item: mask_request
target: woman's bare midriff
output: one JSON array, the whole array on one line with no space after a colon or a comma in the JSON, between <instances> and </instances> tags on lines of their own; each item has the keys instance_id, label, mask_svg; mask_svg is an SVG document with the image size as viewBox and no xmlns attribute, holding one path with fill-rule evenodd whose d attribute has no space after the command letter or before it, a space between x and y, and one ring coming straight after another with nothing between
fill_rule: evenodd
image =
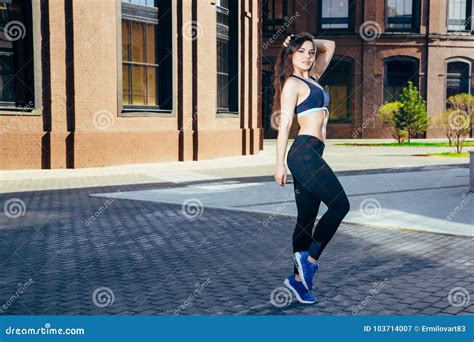
<instances>
[{"instance_id":1,"label":"woman's bare midriff","mask_svg":"<svg viewBox=\"0 0 474 342\"><path fill-rule=\"evenodd\" d=\"M326 129L324 121L325 117L325 110L320 110L308 114L297 119L300 126L298 133L298 135L311 135L316 137L324 143L325 143L325 133Z\"/></svg>"}]
</instances>

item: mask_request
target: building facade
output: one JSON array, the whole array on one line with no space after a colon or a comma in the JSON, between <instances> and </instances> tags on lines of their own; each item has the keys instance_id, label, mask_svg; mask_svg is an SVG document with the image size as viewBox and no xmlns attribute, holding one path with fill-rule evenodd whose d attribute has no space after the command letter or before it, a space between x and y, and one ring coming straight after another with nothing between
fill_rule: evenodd
<instances>
[{"instance_id":1,"label":"building facade","mask_svg":"<svg viewBox=\"0 0 474 342\"><path fill-rule=\"evenodd\" d=\"M264 0L262 5L263 40L262 112L265 137L273 137L276 133L270 128L271 102L273 94L271 81L275 59L283 41L288 34L302 32L313 33L317 38L335 40L336 50L330 65L321 79L321 83L329 88L331 99L330 110L331 114L327 132L329 138L391 138L391 129L376 121L377 109L383 104L396 99L402 88L411 80L427 103L428 116L433 117L441 113L446 107L446 98L457 93L473 93L474 36L472 22L473 0L329 0L297 1ZM427 138L443 137L442 131L432 127L425 133Z\"/></svg>"},{"instance_id":2,"label":"building facade","mask_svg":"<svg viewBox=\"0 0 474 342\"><path fill-rule=\"evenodd\" d=\"M259 111L261 107L259 94L260 32L261 3L256 0L235 1L231 0L202 1L197 0L5 0L0 5L0 169L37 168L74 168L150 162L196 160L258 153L264 144Z\"/></svg>"}]
</instances>

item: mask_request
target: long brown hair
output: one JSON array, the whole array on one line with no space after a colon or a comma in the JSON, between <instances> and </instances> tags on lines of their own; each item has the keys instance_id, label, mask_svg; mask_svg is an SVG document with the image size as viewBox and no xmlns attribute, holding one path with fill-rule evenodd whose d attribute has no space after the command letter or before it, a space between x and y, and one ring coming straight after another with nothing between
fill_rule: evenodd
<instances>
[{"instance_id":1,"label":"long brown hair","mask_svg":"<svg viewBox=\"0 0 474 342\"><path fill-rule=\"evenodd\" d=\"M281 92L286 81L294 72L293 68L292 57L295 51L297 51L306 41L310 41L314 44L313 40L315 36L306 32L292 35L287 47L282 47L275 65L273 79L274 95L272 109L272 115L281 110ZM274 129L277 129L277 126L275 120L271 120L271 124Z\"/></svg>"}]
</instances>

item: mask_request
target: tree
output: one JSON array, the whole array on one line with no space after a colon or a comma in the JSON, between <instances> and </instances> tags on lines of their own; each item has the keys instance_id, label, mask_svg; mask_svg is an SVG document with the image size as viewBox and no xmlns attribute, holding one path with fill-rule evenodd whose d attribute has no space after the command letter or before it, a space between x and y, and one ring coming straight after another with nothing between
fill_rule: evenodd
<instances>
[{"instance_id":1,"label":"tree","mask_svg":"<svg viewBox=\"0 0 474 342\"><path fill-rule=\"evenodd\" d=\"M395 114L399 111L402 105L401 102L395 101L394 102L390 102L383 105L379 108L378 113L379 113L378 117L379 121L383 124L389 124L393 129L392 136L396 139L399 144L404 142L407 136L407 132L396 127L394 121Z\"/></svg>"},{"instance_id":2,"label":"tree","mask_svg":"<svg viewBox=\"0 0 474 342\"><path fill-rule=\"evenodd\" d=\"M448 103L451 108L449 109L448 124L453 132L455 145L457 153L461 153L464 142L470 131L473 119L474 105L474 96L466 93L461 93L448 97Z\"/></svg>"},{"instance_id":3,"label":"tree","mask_svg":"<svg viewBox=\"0 0 474 342\"><path fill-rule=\"evenodd\" d=\"M399 101L401 105L400 109L394 113L393 126L395 130L406 131L407 133L408 142L410 142L410 138L415 134L423 132L430 126L430 122L427 116L427 112L426 103L420 95L417 89L410 80L407 87L404 87L399 97Z\"/></svg>"},{"instance_id":4,"label":"tree","mask_svg":"<svg viewBox=\"0 0 474 342\"><path fill-rule=\"evenodd\" d=\"M441 128L448 139L449 146L452 146L452 142L455 136L454 131L451 126L450 123L450 117L452 110L444 110L442 113L432 119L435 126Z\"/></svg>"}]
</instances>

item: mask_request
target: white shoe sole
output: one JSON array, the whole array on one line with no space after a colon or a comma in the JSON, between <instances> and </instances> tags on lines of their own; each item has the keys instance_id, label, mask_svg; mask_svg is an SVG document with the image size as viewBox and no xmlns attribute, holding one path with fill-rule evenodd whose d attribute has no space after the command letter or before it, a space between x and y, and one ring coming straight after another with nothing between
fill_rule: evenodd
<instances>
[{"instance_id":1,"label":"white shoe sole","mask_svg":"<svg viewBox=\"0 0 474 342\"><path fill-rule=\"evenodd\" d=\"M302 255L298 252L296 252L294 257L296 262L297 269L303 284L305 288L309 291L311 290L305 280L301 260Z\"/></svg>"},{"instance_id":2,"label":"white shoe sole","mask_svg":"<svg viewBox=\"0 0 474 342\"><path fill-rule=\"evenodd\" d=\"M300 303L307 304L313 304L317 301L308 301L304 300L300 297L298 293L290 284L288 279L285 279L284 284L294 295Z\"/></svg>"}]
</instances>

